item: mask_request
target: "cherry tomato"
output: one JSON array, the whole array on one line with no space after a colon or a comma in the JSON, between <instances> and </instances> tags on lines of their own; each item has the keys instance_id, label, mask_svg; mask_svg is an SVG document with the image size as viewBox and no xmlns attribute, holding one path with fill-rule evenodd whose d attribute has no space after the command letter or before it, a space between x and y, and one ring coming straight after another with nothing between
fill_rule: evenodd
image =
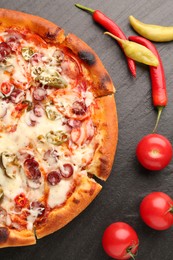
<instances>
[{"instance_id":1,"label":"cherry tomato","mask_svg":"<svg viewBox=\"0 0 173 260\"><path fill-rule=\"evenodd\" d=\"M166 194L162 192L152 192L143 199L140 205L140 213L141 217L146 224L150 227L156 230L165 230L169 228L173 225L173 200Z\"/></svg>"},{"instance_id":2,"label":"cherry tomato","mask_svg":"<svg viewBox=\"0 0 173 260\"><path fill-rule=\"evenodd\" d=\"M150 134L146 136L137 144L136 154L137 158L142 165L147 169L155 171L156 170L161 170L167 166L171 160L172 159L173 151L172 146L168 139L161 135L157 134Z\"/></svg>"},{"instance_id":3,"label":"cherry tomato","mask_svg":"<svg viewBox=\"0 0 173 260\"><path fill-rule=\"evenodd\" d=\"M102 240L102 244L105 251L110 257L121 260L122 259L128 259L132 257L133 258L138 248L139 242L138 236L137 235L134 229L129 225L123 222L116 222L107 227L105 231L104 232Z\"/></svg>"}]
</instances>

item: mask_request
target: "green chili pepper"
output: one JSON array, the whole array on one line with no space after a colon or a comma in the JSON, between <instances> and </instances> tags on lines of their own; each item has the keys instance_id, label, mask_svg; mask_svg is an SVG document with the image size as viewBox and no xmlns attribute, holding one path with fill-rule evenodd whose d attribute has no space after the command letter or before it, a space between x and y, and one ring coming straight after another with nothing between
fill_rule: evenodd
<instances>
[{"instance_id":1,"label":"green chili pepper","mask_svg":"<svg viewBox=\"0 0 173 260\"><path fill-rule=\"evenodd\" d=\"M32 102L28 100L24 100L23 102L22 100L22 104L27 104L27 111L28 111L32 110L33 106Z\"/></svg>"},{"instance_id":2,"label":"green chili pepper","mask_svg":"<svg viewBox=\"0 0 173 260\"><path fill-rule=\"evenodd\" d=\"M21 49L22 57L27 61L31 58L34 53L34 51L29 47L24 47Z\"/></svg>"},{"instance_id":3,"label":"green chili pepper","mask_svg":"<svg viewBox=\"0 0 173 260\"><path fill-rule=\"evenodd\" d=\"M52 105L46 105L45 110L47 118L54 121L55 120L59 119L61 116L56 109L56 107Z\"/></svg>"},{"instance_id":4,"label":"green chili pepper","mask_svg":"<svg viewBox=\"0 0 173 260\"><path fill-rule=\"evenodd\" d=\"M48 142L56 145L60 145L68 140L68 137L66 133L62 131L58 131L54 132L55 131L51 131L46 134L46 138Z\"/></svg>"},{"instance_id":5,"label":"green chili pepper","mask_svg":"<svg viewBox=\"0 0 173 260\"><path fill-rule=\"evenodd\" d=\"M61 77L53 77L49 79L48 84L50 86L59 88L63 88L67 86L67 84L65 80L66 79L64 79Z\"/></svg>"},{"instance_id":6,"label":"green chili pepper","mask_svg":"<svg viewBox=\"0 0 173 260\"><path fill-rule=\"evenodd\" d=\"M156 25L151 24L147 24L143 23L134 17L133 16L129 16L130 23L134 30L144 37L150 40L157 42L163 42L172 41L173 39L173 26L167 26L169 27Z\"/></svg>"},{"instance_id":7,"label":"green chili pepper","mask_svg":"<svg viewBox=\"0 0 173 260\"><path fill-rule=\"evenodd\" d=\"M156 67L159 65L159 62L157 58L149 49L142 45L137 43L126 40L123 40L119 38L108 32L105 32L105 34L106 34L117 40L120 44L121 43L125 54L130 58L141 63L145 63L144 64Z\"/></svg>"},{"instance_id":8,"label":"green chili pepper","mask_svg":"<svg viewBox=\"0 0 173 260\"><path fill-rule=\"evenodd\" d=\"M19 166L19 163L17 158L15 154L10 153L6 152L2 152L1 155L1 159L0 157L1 163L1 167L6 175L6 176L10 178L14 178L15 177L15 173L14 168L15 166Z\"/></svg>"},{"instance_id":9,"label":"green chili pepper","mask_svg":"<svg viewBox=\"0 0 173 260\"><path fill-rule=\"evenodd\" d=\"M4 62L1 62L0 66L0 70L11 72L12 72L12 71L14 68L15 67L6 60L2 61Z\"/></svg>"},{"instance_id":10,"label":"green chili pepper","mask_svg":"<svg viewBox=\"0 0 173 260\"><path fill-rule=\"evenodd\" d=\"M44 136L43 135L39 135L37 138L41 143L45 143L45 141L46 141Z\"/></svg>"},{"instance_id":11,"label":"green chili pepper","mask_svg":"<svg viewBox=\"0 0 173 260\"><path fill-rule=\"evenodd\" d=\"M63 88L67 87L67 81L57 72L52 73L54 74L50 74L50 72L43 69L44 68L37 67L35 68L34 69L33 73L35 76L35 80L40 82L41 84L46 85L57 88Z\"/></svg>"},{"instance_id":12,"label":"green chili pepper","mask_svg":"<svg viewBox=\"0 0 173 260\"><path fill-rule=\"evenodd\" d=\"M2 187L0 187L0 200L3 198L4 194Z\"/></svg>"}]
</instances>

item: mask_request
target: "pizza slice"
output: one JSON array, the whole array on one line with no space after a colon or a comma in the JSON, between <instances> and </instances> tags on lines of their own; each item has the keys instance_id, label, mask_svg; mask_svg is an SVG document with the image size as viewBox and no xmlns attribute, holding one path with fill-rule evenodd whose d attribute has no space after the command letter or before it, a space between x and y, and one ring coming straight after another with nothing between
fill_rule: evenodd
<instances>
[{"instance_id":1,"label":"pizza slice","mask_svg":"<svg viewBox=\"0 0 173 260\"><path fill-rule=\"evenodd\" d=\"M30 245L36 243L36 238L41 238L63 227L87 207L100 191L102 186L97 182L97 178L106 180L110 174L114 158L118 136L118 128L116 106L114 95L115 90L111 78L98 57L89 46L73 34L65 36L63 30L54 24L42 18L10 10L0 9L1 22L0 27L0 119L1 123L0 134L0 247Z\"/></svg>"}]
</instances>

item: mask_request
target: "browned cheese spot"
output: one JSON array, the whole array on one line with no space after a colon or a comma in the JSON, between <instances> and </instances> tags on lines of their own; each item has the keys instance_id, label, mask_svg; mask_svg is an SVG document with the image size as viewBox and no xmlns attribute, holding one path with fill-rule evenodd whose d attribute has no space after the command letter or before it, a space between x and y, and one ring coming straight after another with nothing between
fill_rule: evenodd
<instances>
[{"instance_id":1,"label":"browned cheese spot","mask_svg":"<svg viewBox=\"0 0 173 260\"><path fill-rule=\"evenodd\" d=\"M60 30L61 32L61 28L57 27L55 31L55 32L48 31L46 34L46 38L50 39L51 40L55 40L59 32Z\"/></svg>"}]
</instances>

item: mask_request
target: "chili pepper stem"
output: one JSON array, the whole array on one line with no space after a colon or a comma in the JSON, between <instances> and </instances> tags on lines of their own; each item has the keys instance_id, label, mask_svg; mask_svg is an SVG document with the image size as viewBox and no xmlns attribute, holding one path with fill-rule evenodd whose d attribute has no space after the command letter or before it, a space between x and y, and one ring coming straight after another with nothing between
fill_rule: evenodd
<instances>
[{"instance_id":1,"label":"chili pepper stem","mask_svg":"<svg viewBox=\"0 0 173 260\"><path fill-rule=\"evenodd\" d=\"M127 38L124 33L118 25L112 20L103 13L102 12L98 10L94 10L90 8L84 6L80 4L75 4L75 6L84 11L85 11L89 12L92 16L93 20L104 28L108 31L112 33L122 39L127 39ZM134 77L136 76L136 68L134 60L130 58L126 55L128 66L131 72ZM119 44L122 49L124 49L123 48L122 44Z\"/></svg>"},{"instance_id":2,"label":"chili pepper stem","mask_svg":"<svg viewBox=\"0 0 173 260\"><path fill-rule=\"evenodd\" d=\"M79 4L75 4L76 8L77 6L78 8L91 13L92 14L96 11L92 9Z\"/></svg>"},{"instance_id":3,"label":"chili pepper stem","mask_svg":"<svg viewBox=\"0 0 173 260\"><path fill-rule=\"evenodd\" d=\"M104 32L105 35L109 35L110 36L116 40L120 43L122 44L125 40L123 40L116 36L108 32Z\"/></svg>"},{"instance_id":4,"label":"chili pepper stem","mask_svg":"<svg viewBox=\"0 0 173 260\"><path fill-rule=\"evenodd\" d=\"M153 130L153 133L155 133L157 129L159 121L160 121L161 114L163 110L164 107L162 106L158 106L157 109L158 111L157 118L155 126Z\"/></svg>"}]
</instances>

